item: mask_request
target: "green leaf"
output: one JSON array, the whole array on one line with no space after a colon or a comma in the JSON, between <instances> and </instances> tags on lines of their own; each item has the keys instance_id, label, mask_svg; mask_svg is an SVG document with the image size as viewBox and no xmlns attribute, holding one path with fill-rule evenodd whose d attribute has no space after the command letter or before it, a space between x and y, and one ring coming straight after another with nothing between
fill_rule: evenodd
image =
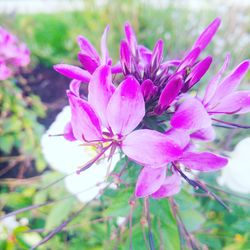
<instances>
[{"instance_id":1,"label":"green leaf","mask_svg":"<svg viewBox=\"0 0 250 250\"><path fill-rule=\"evenodd\" d=\"M171 209L168 200L152 200L154 199L150 200L150 211L153 216L153 232L155 232L155 237L159 245L161 243L166 249L171 250L179 250L180 248L180 241L178 229L177 224L174 217L173 217Z\"/></svg>"},{"instance_id":2,"label":"green leaf","mask_svg":"<svg viewBox=\"0 0 250 250\"><path fill-rule=\"evenodd\" d=\"M75 199L73 196L72 198L65 200L54 205L49 214L47 217L46 222L45 229L49 231L53 229L66 219L67 219L70 214L72 211L73 204L74 204L76 200Z\"/></svg>"},{"instance_id":3,"label":"green leaf","mask_svg":"<svg viewBox=\"0 0 250 250\"><path fill-rule=\"evenodd\" d=\"M144 240L143 233L141 226L138 224L132 228L132 249L139 250L147 250L147 244ZM130 239L128 236L127 239L125 243L121 248L121 250L125 250L130 249Z\"/></svg>"},{"instance_id":4,"label":"green leaf","mask_svg":"<svg viewBox=\"0 0 250 250\"><path fill-rule=\"evenodd\" d=\"M109 204L107 208L103 213L104 218L105 217L108 216L112 216L116 217L121 216L127 216L130 208L129 201L132 195L133 191L132 187L127 189L121 189L116 192L113 197L110 198L110 200Z\"/></svg>"},{"instance_id":5,"label":"green leaf","mask_svg":"<svg viewBox=\"0 0 250 250\"><path fill-rule=\"evenodd\" d=\"M193 232L191 231L195 231L201 228L202 224L205 222L205 218L204 217L201 213L196 210L183 210L185 211L180 211L180 214L183 221L188 231Z\"/></svg>"},{"instance_id":6,"label":"green leaf","mask_svg":"<svg viewBox=\"0 0 250 250\"><path fill-rule=\"evenodd\" d=\"M13 146L14 146L15 140L13 136L11 135L3 135L5 136L0 136L0 149L6 154L10 154L11 151Z\"/></svg>"}]
</instances>

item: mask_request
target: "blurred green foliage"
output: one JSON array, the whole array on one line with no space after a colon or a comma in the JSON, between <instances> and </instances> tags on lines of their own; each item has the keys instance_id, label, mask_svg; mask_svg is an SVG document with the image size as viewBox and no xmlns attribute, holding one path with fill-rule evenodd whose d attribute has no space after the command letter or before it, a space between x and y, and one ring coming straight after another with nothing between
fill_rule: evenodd
<instances>
[{"instance_id":1,"label":"blurred green foliage","mask_svg":"<svg viewBox=\"0 0 250 250\"><path fill-rule=\"evenodd\" d=\"M0 238L1 249L28 249L37 243L55 228L65 221L75 212L81 209L80 214L71 221L62 231L58 233L46 243L38 248L42 250L51 249L87 249L91 250L112 249L126 250L132 245L133 249L148 249L148 225L146 217L143 199L134 201L133 194L133 186L128 184L139 171L140 167L130 161L123 175L117 189L107 187L99 198L94 200L83 208L73 195L68 195L62 181L45 189L53 181L62 177L58 174L49 171L27 185L19 185L11 190L5 185L6 191L0 194L1 204L8 212L25 207L51 201L55 202L36 209L32 209L15 216L19 224L15 229L6 233L6 239ZM249 205L245 199L221 192L218 193L226 202L230 201L231 213L227 211L210 198L199 196L200 192L196 191L184 184L185 188L175 198L179 213L189 233L199 240L198 246L203 250L206 244L208 249L239 250L248 250L250 235L249 220L250 216ZM158 200L150 199L151 228L153 235L155 249L179 250L186 249L184 237L179 238L179 230L168 199ZM113 173L119 174L128 159L122 158L117 164ZM217 185L212 174L206 181L212 185ZM23 218L28 218L28 223L22 224ZM129 221L132 214L131 227ZM111 176L109 181L114 182ZM2 226L0 222L0 231Z\"/></svg>"},{"instance_id":2,"label":"blurred green foliage","mask_svg":"<svg viewBox=\"0 0 250 250\"><path fill-rule=\"evenodd\" d=\"M35 159L37 170L42 171L46 165L42 155L40 143L40 138L44 130L42 125L38 124L37 117L45 117L45 109L39 98L32 94L28 96L24 96L21 88L17 86L16 82L12 80L1 81L0 96L0 149L3 154L0 158L0 162L8 162L8 156L12 157L19 157L21 162L26 160L31 161ZM14 153L12 152L15 148L16 152ZM11 153L15 154L11 155Z\"/></svg>"},{"instance_id":3,"label":"blurred green foliage","mask_svg":"<svg viewBox=\"0 0 250 250\"><path fill-rule=\"evenodd\" d=\"M77 53L78 49L76 41L77 36L81 34L88 38L96 47L99 51L101 35L106 25L110 24L110 29L108 41L109 49L111 56L117 60L119 55L119 44L123 36L123 26L125 21L129 21L132 25L137 33L139 42L152 49L157 39L163 39L166 43L167 57L180 56L190 47L199 33L197 25L201 28L205 26L215 17L215 13L211 10L204 15L202 11L195 13L195 19L200 21L193 24L190 20L190 13L188 9L180 6L177 13L175 4L170 2L168 7L160 8L141 3L133 0L125 1L120 0L114 1L110 0L103 7L99 7L95 1L85 1L86 8L70 13L40 14L18 15L11 21L1 20L18 33L28 45L32 52L33 58L36 62L42 63L48 66L61 62L73 62L77 63Z\"/></svg>"}]
</instances>

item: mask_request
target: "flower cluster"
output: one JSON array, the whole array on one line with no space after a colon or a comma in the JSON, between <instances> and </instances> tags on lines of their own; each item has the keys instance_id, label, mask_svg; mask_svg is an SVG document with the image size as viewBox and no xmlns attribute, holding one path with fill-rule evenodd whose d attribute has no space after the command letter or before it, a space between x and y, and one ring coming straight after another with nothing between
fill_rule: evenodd
<instances>
[{"instance_id":1,"label":"flower cluster","mask_svg":"<svg viewBox=\"0 0 250 250\"><path fill-rule=\"evenodd\" d=\"M8 32L8 31L1 27L0 28L0 80L4 80L12 76L19 67L22 67L28 65L30 61L30 53L28 49L24 43L20 43L16 37Z\"/></svg>"},{"instance_id":2,"label":"flower cluster","mask_svg":"<svg viewBox=\"0 0 250 250\"><path fill-rule=\"evenodd\" d=\"M193 186L199 185L194 181L190 180L183 172L187 170L214 171L226 166L228 162L226 158L208 151L201 152L196 148L197 141L211 141L215 139L214 124L230 128L241 125L218 120L215 115L232 114L242 114L250 111L250 91L237 91L238 86L250 67L250 61L244 61L222 79L229 62L229 54L226 58L225 62L216 75L210 80L203 96L197 93L195 97L190 90L199 83L208 70L212 62L211 56L200 59L201 52L209 45L220 24L220 19L216 18L203 32L198 38L191 49L187 51L183 59L165 60L163 55L164 49L164 42L160 39L151 50L138 43L132 27L126 22L125 27L125 39L120 42L120 61L113 65L106 44L109 27L105 29L101 39L101 56L86 38L79 36L78 41L80 48L78 57L82 67L63 64L54 65L55 70L67 77L72 79L67 95L70 103L72 118L65 128L64 137L69 141L79 140L85 145L94 145L98 150L98 154L90 161L77 171L79 173L88 168L108 151L110 159L117 150L121 150L127 157L142 166L135 189L135 196L140 197L150 196L157 199L174 195L180 191L182 177ZM88 84L88 97L80 93L81 84Z\"/></svg>"}]
</instances>

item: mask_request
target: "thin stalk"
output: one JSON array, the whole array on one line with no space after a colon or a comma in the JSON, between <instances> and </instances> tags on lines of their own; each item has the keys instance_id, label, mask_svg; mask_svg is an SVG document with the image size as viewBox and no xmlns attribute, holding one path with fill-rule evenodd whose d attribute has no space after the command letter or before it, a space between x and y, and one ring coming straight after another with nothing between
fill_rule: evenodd
<instances>
[{"instance_id":1,"label":"thin stalk","mask_svg":"<svg viewBox=\"0 0 250 250\"><path fill-rule=\"evenodd\" d=\"M51 187L55 185L66 178L76 173L74 172L76 171L74 171L70 173L61 177L45 186L38 189L37 192L42 191Z\"/></svg>"},{"instance_id":2,"label":"thin stalk","mask_svg":"<svg viewBox=\"0 0 250 250\"><path fill-rule=\"evenodd\" d=\"M193 250L199 250L198 246L196 244L194 237L190 234L186 228L186 227L178 211L178 207L173 198L171 197L170 196L169 200L172 210L174 216L177 222L180 236L183 235L186 241L188 247ZM181 248L184 249L182 244Z\"/></svg>"},{"instance_id":3,"label":"thin stalk","mask_svg":"<svg viewBox=\"0 0 250 250\"><path fill-rule=\"evenodd\" d=\"M133 207L131 204L129 215L129 234L130 242L129 246L130 250L133 250L132 241L132 223L133 211Z\"/></svg>"},{"instance_id":4,"label":"thin stalk","mask_svg":"<svg viewBox=\"0 0 250 250\"><path fill-rule=\"evenodd\" d=\"M37 209L41 207L45 206L58 202L71 198L77 195L85 192L91 190L91 189L96 187L102 184L103 183L100 183L91 187L78 192L64 197L60 199L55 200L42 203L35 205L28 206L14 211L4 215L0 217L0 220L2 220L8 217L16 215L27 211Z\"/></svg>"},{"instance_id":5,"label":"thin stalk","mask_svg":"<svg viewBox=\"0 0 250 250\"><path fill-rule=\"evenodd\" d=\"M33 250L42 245L51 239L58 233L62 231L70 222L80 214L89 203L86 203L85 205L81 207L78 211L73 214L66 220L53 230L49 233L46 236L46 237L35 245L30 248L30 250Z\"/></svg>"},{"instance_id":6,"label":"thin stalk","mask_svg":"<svg viewBox=\"0 0 250 250\"><path fill-rule=\"evenodd\" d=\"M217 122L222 123L227 125L232 126L237 128L250 129L250 126L244 125L239 124L225 121L213 118L211 119Z\"/></svg>"},{"instance_id":7,"label":"thin stalk","mask_svg":"<svg viewBox=\"0 0 250 250\"><path fill-rule=\"evenodd\" d=\"M90 201L85 204L76 212L71 215L68 219L64 221L57 227L45 236L45 238L36 244L37 245L32 246L30 250L33 250L42 245L51 239L58 233L62 231L69 223L81 213L84 209L85 208L92 202ZM94 201L98 196L99 194L98 194L94 197ZM103 191L107 188L110 184L108 186L103 189Z\"/></svg>"},{"instance_id":8,"label":"thin stalk","mask_svg":"<svg viewBox=\"0 0 250 250\"><path fill-rule=\"evenodd\" d=\"M185 180L197 190L200 189L209 195L210 197L214 199L222 206L227 210L230 212L231 212L231 208L219 197L214 193L209 190L204 183L202 183L198 180L192 180L187 177L175 164L172 164L176 171L178 171Z\"/></svg>"},{"instance_id":9,"label":"thin stalk","mask_svg":"<svg viewBox=\"0 0 250 250\"><path fill-rule=\"evenodd\" d=\"M151 228L152 228L151 224L150 211L149 203L149 199L147 196L144 200L144 203L145 215L147 219L148 227L148 232L149 242L150 250L155 250L155 247L154 240Z\"/></svg>"}]
</instances>

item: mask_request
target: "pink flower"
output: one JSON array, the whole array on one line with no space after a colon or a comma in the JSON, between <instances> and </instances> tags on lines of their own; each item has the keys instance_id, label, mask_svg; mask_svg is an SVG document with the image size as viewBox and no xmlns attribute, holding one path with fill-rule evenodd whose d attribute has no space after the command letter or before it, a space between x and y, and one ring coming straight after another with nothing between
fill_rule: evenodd
<instances>
[{"instance_id":1,"label":"pink flower","mask_svg":"<svg viewBox=\"0 0 250 250\"><path fill-rule=\"evenodd\" d=\"M76 140L92 143L106 143L109 145L102 148L101 154L111 147L114 148L120 147L126 155L140 164L159 165L171 161L181 154L181 149L175 141L164 134L147 129L138 129L133 131L141 122L145 114L145 105L139 83L133 77L129 77L125 80L115 89L111 79L111 68L107 65L98 67L90 79L88 101L83 100L79 95L79 85L71 86L71 90L68 91L68 96L71 108L72 116L70 124L67 124L66 131L66 138L72 140L73 136Z\"/></svg>"},{"instance_id":2,"label":"pink flower","mask_svg":"<svg viewBox=\"0 0 250 250\"><path fill-rule=\"evenodd\" d=\"M246 113L250 111L250 91L237 91L238 86L244 77L247 73L250 67L250 61L248 60L244 61L240 64L233 70L220 82L221 75L223 74L226 69L229 62L229 56L227 56L224 64L220 70L209 83L206 89L204 97L202 101L203 104L210 115L221 114L241 114Z\"/></svg>"},{"instance_id":3,"label":"pink flower","mask_svg":"<svg viewBox=\"0 0 250 250\"><path fill-rule=\"evenodd\" d=\"M120 47L120 61L124 76L133 75L141 85L145 101L148 103L154 103L154 107L150 107L151 113L153 111L155 115L161 115L174 102L178 95L187 91L195 85L204 75L208 70L212 62L212 58L210 55L204 59L199 61L198 58L201 52L205 49L212 39L220 24L220 19L216 18L203 32L198 38L191 49L182 60L176 60L164 61L164 43L161 39L157 41L152 51L138 44L135 34L129 23L126 23L124 28L125 32L125 40L122 41Z\"/></svg>"},{"instance_id":4,"label":"pink flower","mask_svg":"<svg viewBox=\"0 0 250 250\"><path fill-rule=\"evenodd\" d=\"M224 157L214 154L210 152L198 152L190 150L190 146L189 137L185 131L181 130L177 130L171 129L166 133L168 137L179 143L179 145L183 150L181 155L177 156L170 166L170 169L167 165L161 166L146 166L142 169L137 181L135 193L136 197L143 197L151 195L153 198L157 199L171 196L179 192L181 188L181 177L179 173L176 168L177 167L179 168L183 166L192 170L196 170L204 172L216 171L227 165L228 160Z\"/></svg>"},{"instance_id":5,"label":"pink flower","mask_svg":"<svg viewBox=\"0 0 250 250\"><path fill-rule=\"evenodd\" d=\"M17 38L1 27L0 28L0 80L4 80L8 78L15 73L16 70L20 67L22 67L28 65L30 61L30 53L25 44L19 42Z\"/></svg>"},{"instance_id":6,"label":"pink flower","mask_svg":"<svg viewBox=\"0 0 250 250\"><path fill-rule=\"evenodd\" d=\"M112 65L112 61L108 53L107 44L107 35L109 30L109 26L107 26L104 31L101 40L101 53L102 57L100 57L94 46L90 43L88 39L82 36L78 36L78 43L80 48L80 52L78 54L78 58L83 68L83 69L79 67L66 64L58 64L54 66L54 69L61 74L69 78L78 80L82 82L87 83L90 81L91 75L99 66L104 65ZM111 67L113 73L118 73L122 71L118 63L117 65Z\"/></svg>"},{"instance_id":7,"label":"pink flower","mask_svg":"<svg viewBox=\"0 0 250 250\"><path fill-rule=\"evenodd\" d=\"M101 57L87 39L80 36L78 40L81 50L78 56L83 68L62 64L54 66L56 70L66 76L73 79L67 92L72 114L71 120L65 127L64 135L67 140L79 140L88 145L92 145L99 149L99 154L77 171L80 172L88 168L108 150L110 150L110 158L118 148L129 158L143 167L137 181L135 193L137 197L150 196L157 199L174 195L180 191L183 177L191 186L200 187L203 191L208 192L206 188L194 180L190 179L182 172L184 168L204 172L219 170L227 164L226 158L208 151L200 152L196 150L194 139L207 141L215 139L214 121L224 122L213 118L217 114L238 114L250 112L250 91L236 91L240 82L250 67L250 61L245 61L220 82L220 78L227 67L229 56L220 70L208 84L204 97L192 96L187 93L195 84L199 83L210 67L212 60L211 55L199 60L200 54L208 45L217 31L221 21L217 17L202 33L195 42L191 49L187 52L182 60L173 59L168 61L164 61L164 44L162 40L158 40L152 50L138 44L135 34L130 24L126 23L124 28L125 36L120 45L120 63L113 66L106 47L107 27L104 32L101 43ZM81 82L88 83L88 97L81 97L79 90ZM116 73L123 73L117 81L118 87L113 84L111 76Z\"/></svg>"},{"instance_id":8,"label":"pink flower","mask_svg":"<svg viewBox=\"0 0 250 250\"><path fill-rule=\"evenodd\" d=\"M170 122L173 128L189 130L191 132L193 132L190 137L203 140L213 140L215 137L215 133L212 124L212 117L217 114L241 114L250 112L250 91L236 91L237 88L249 69L250 65L250 61L244 61L239 65L220 82L220 79L228 64L229 58L228 56L225 62L221 69L214 77L207 86L203 100L193 97L185 98L184 102L180 103Z\"/></svg>"},{"instance_id":9,"label":"pink flower","mask_svg":"<svg viewBox=\"0 0 250 250\"><path fill-rule=\"evenodd\" d=\"M0 62L0 80L5 80L9 78L12 74L11 70L8 68L4 62Z\"/></svg>"}]
</instances>

